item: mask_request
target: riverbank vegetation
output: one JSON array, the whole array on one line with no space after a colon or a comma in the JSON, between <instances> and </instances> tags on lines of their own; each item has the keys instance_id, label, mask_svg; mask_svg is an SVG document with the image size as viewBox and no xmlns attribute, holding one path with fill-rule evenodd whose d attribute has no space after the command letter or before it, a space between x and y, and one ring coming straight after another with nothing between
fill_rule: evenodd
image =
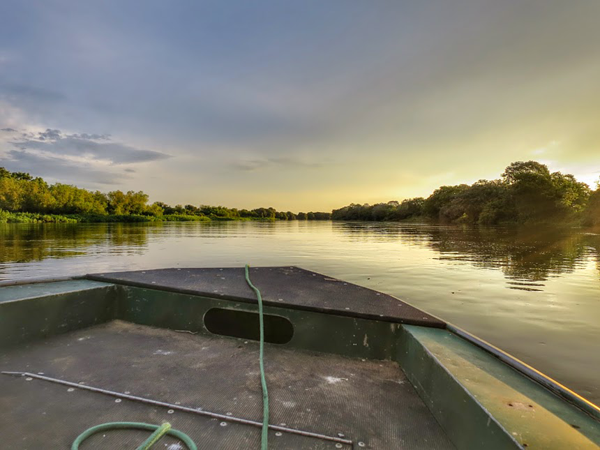
<instances>
[{"instance_id":1,"label":"riverbank vegetation","mask_svg":"<svg viewBox=\"0 0 600 450\"><path fill-rule=\"evenodd\" d=\"M534 224L538 223L583 225L588 226L600 226L600 185L593 193L587 184L577 181L573 175L549 171L547 166L535 161L511 163L498 180L481 180L471 185L464 184L451 186L443 186L435 190L429 197L408 199L401 202L394 201L372 205L352 204L333 211L332 220L355 220L378 221L418 220L451 223L490 225L505 224Z\"/></svg>"},{"instance_id":2,"label":"riverbank vegetation","mask_svg":"<svg viewBox=\"0 0 600 450\"><path fill-rule=\"evenodd\" d=\"M535 161L511 163L497 180L479 180L471 185L464 184L438 187L428 198L415 198L372 205L351 204L330 213L324 212L297 213L278 211L273 208L241 209L202 205L171 206L162 202L149 203L147 193L130 191L94 192L68 185L58 183L50 185L41 178L35 178L27 173L8 171L0 166L0 223L68 223L119 222L187 221L268 220L300 220L429 221L448 223L489 225L506 224L537 224L542 223L593 226L600 226L600 186L593 192L587 184L577 181L573 175L549 171L547 166Z\"/></svg>"},{"instance_id":3,"label":"riverbank vegetation","mask_svg":"<svg viewBox=\"0 0 600 450\"><path fill-rule=\"evenodd\" d=\"M124 192L118 190L106 193L94 192L68 185L58 183L51 185L41 178L36 178L27 173L19 172L12 172L0 167L0 223L67 223L180 221L271 220L329 220L332 214L320 212L295 213L278 211L273 208L259 208L251 210L202 205L181 205L171 206L161 202L149 203L148 195L141 191L137 192L132 191Z\"/></svg>"}]
</instances>

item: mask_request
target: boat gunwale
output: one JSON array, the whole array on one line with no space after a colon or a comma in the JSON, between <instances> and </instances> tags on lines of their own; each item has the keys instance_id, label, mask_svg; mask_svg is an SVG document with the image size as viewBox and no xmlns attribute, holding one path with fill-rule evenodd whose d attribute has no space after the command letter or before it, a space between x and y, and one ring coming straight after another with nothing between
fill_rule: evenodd
<instances>
[{"instance_id":1,"label":"boat gunwale","mask_svg":"<svg viewBox=\"0 0 600 450\"><path fill-rule=\"evenodd\" d=\"M42 277L36 278L30 278L15 280L6 280L0 281L0 288L4 287L17 286L32 284L39 284L60 282L80 280L84 280L87 279L85 275L81 275L77 276L70 276L56 277L46 278Z\"/></svg>"},{"instance_id":2,"label":"boat gunwale","mask_svg":"<svg viewBox=\"0 0 600 450\"><path fill-rule=\"evenodd\" d=\"M492 355L521 374L534 381L553 393L598 421L600 421L600 407L547 375L506 352L482 339L450 323L447 323L446 329L456 335Z\"/></svg>"}]
</instances>

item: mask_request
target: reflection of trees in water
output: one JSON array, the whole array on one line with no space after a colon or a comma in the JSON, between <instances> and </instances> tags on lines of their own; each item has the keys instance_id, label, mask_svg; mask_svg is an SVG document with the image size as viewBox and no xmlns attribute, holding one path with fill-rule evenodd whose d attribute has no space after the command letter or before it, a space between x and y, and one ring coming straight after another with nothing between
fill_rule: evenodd
<instances>
[{"instance_id":1,"label":"reflection of trees in water","mask_svg":"<svg viewBox=\"0 0 600 450\"><path fill-rule=\"evenodd\" d=\"M147 244L148 224L124 224L17 224L0 225L0 263L40 261L49 258L64 258L104 251L108 248L110 253L129 254L138 254L142 252Z\"/></svg>"},{"instance_id":2,"label":"reflection of trees in water","mask_svg":"<svg viewBox=\"0 0 600 450\"><path fill-rule=\"evenodd\" d=\"M452 235L442 234L432 247L441 253L441 258L448 259L453 259L449 252L459 252L468 255L474 265L486 268L500 268L507 277L518 281L511 284L514 288L535 289L535 284L519 284L518 280L533 282L546 280L550 276L573 272L576 268L584 265L590 253L586 246L584 236L576 231L541 229L529 229L507 230L474 230L469 233L464 233L465 239L458 239Z\"/></svg>"},{"instance_id":3,"label":"reflection of trees in water","mask_svg":"<svg viewBox=\"0 0 600 450\"><path fill-rule=\"evenodd\" d=\"M208 237L212 239L219 238L244 238L254 234L261 234L270 235L282 232L283 228L293 226L297 222L261 221L245 221L216 220L209 222L156 222L148 226L148 232L150 236L158 235L170 237L187 237L191 238ZM306 222L307 226L318 226L324 222ZM244 231L251 228L250 232Z\"/></svg>"},{"instance_id":4,"label":"reflection of trees in water","mask_svg":"<svg viewBox=\"0 0 600 450\"><path fill-rule=\"evenodd\" d=\"M224 238L245 237L247 233L235 233L241 227L252 226L255 233L257 229L262 234L277 233L277 224L270 222L222 222L216 221L208 223L193 222L173 223L111 223L89 224L0 224L0 263L11 263L41 261L50 258L65 258L99 253L120 255L135 254L142 254L153 237L161 237L190 238L208 236L212 238Z\"/></svg>"},{"instance_id":5,"label":"reflection of trees in water","mask_svg":"<svg viewBox=\"0 0 600 450\"><path fill-rule=\"evenodd\" d=\"M221 237L225 238L244 237L246 233L234 233L239 227L252 226L254 230L259 229L261 234L271 234L277 232L274 222L222 222L217 221L209 223L190 222L178 223L111 223L89 224L0 224L0 263L11 263L41 261L50 258L65 258L99 253L120 255L135 254L143 254L151 238L165 236L187 238L207 236L214 238Z\"/></svg>"},{"instance_id":6,"label":"reflection of trees in water","mask_svg":"<svg viewBox=\"0 0 600 450\"><path fill-rule=\"evenodd\" d=\"M439 260L464 261L478 267L502 270L506 276L512 280L508 283L515 289L535 290L539 283L549 277L571 272L585 265L590 257L595 258L600 271L600 235L574 230L543 228L477 228L416 225L344 223L336 228L349 236L351 240L367 240L372 242L399 241L408 244L432 249L439 253Z\"/></svg>"}]
</instances>

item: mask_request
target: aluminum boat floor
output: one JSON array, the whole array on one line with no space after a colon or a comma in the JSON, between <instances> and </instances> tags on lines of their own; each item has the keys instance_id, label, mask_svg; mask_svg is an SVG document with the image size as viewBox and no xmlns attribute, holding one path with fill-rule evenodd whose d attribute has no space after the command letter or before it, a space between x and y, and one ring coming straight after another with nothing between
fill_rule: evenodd
<instances>
[{"instance_id":1,"label":"aluminum boat floor","mask_svg":"<svg viewBox=\"0 0 600 450\"><path fill-rule=\"evenodd\" d=\"M258 361L258 343L238 339L196 335L117 321L113 321L0 352L0 370L7 371L43 372L47 376L182 405L259 421L263 420ZM389 449L439 449L454 448L397 364L392 362L355 359L321 353L298 351L276 345L266 344L265 361L271 408L271 423L333 436L341 433L354 441L354 448ZM0 433L3 449L67 449L79 433L91 426L110 421L137 421L158 424L167 421L190 436L201 449L245 449L260 448L260 428L176 411L170 414L168 409L126 400L117 402L114 397L35 379L2 375L0 379L0 406L3 412ZM116 431L94 435L81 448L136 448L150 433L142 431ZM269 446L273 449L338 449L335 443L307 437L269 431ZM156 447L170 450L181 449L172 438L163 438Z\"/></svg>"}]
</instances>

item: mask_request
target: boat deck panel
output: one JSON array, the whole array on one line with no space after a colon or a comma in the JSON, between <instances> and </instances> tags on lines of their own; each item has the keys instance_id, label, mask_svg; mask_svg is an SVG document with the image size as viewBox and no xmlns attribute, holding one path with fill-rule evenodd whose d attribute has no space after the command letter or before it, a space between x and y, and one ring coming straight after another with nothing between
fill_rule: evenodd
<instances>
[{"instance_id":1,"label":"boat deck panel","mask_svg":"<svg viewBox=\"0 0 600 450\"><path fill-rule=\"evenodd\" d=\"M252 341L191 334L115 321L59 335L0 353L0 369L4 371L42 372L47 376L168 402L259 421L263 420L258 361L258 344ZM369 449L441 449L454 448L436 421L396 363L348 358L326 354L293 350L282 346L266 344L265 361L271 408L271 423L333 436L341 433L354 441L354 449L360 440ZM170 415L167 409L128 400L117 402L110 396L77 389L71 391L65 386L40 380L0 375L0 403L4 411L9 411L0 422L0 434L4 449L68 448L77 435L90 426L112 421L137 421L158 424L168 420L175 428L189 434L201 449L260 448L260 428L234 423L222 426L220 420L177 411ZM82 448L134 448L149 435L145 431L118 431L95 435ZM269 435L270 449L334 449L336 443L284 433L280 436L271 431ZM166 438L159 446L176 442Z\"/></svg>"},{"instance_id":2,"label":"boat deck panel","mask_svg":"<svg viewBox=\"0 0 600 450\"><path fill-rule=\"evenodd\" d=\"M446 326L444 322L392 296L350 283L296 267L260 267L250 269L250 276L254 285L260 289L265 304L337 314L399 323L442 328ZM246 283L243 268L181 268L95 274L87 275L89 279L148 288L166 290L190 294L217 297L247 302L256 302L255 294Z\"/></svg>"}]
</instances>

